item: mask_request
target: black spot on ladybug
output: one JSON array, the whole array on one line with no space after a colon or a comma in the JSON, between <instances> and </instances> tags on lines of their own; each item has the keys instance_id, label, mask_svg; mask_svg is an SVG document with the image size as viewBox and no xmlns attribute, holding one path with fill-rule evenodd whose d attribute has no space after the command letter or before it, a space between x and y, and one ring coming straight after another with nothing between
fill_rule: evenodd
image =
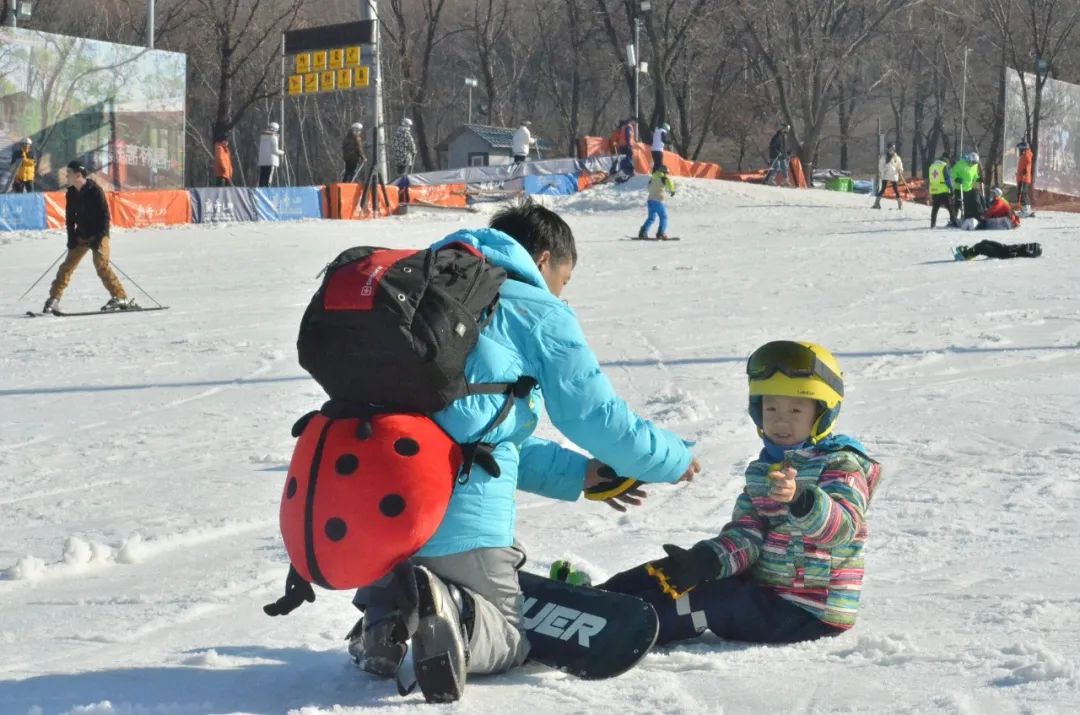
<instances>
[{"instance_id":1,"label":"black spot on ladybug","mask_svg":"<svg viewBox=\"0 0 1080 715\"><path fill-rule=\"evenodd\" d=\"M399 455L408 457L415 456L421 450L418 444L415 440L408 438L400 438L394 442L394 449Z\"/></svg>"},{"instance_id":2,"label":"black spot on ladybug","mask_svg":"<svg viewBox=\"0 0 1080 715\"><path fill-rule=\"evenodd\" d=\"M325 526L325 535L332 541L340 541L345 537L347 530L347 526L344 520L335 517L328 520Z\"/></svg>"},{"instance_id":3,"label":"black spot on ladybug","mask_svg":"<svg viewBox=\"0 0 1080 715\"><path fill-rule=\"evenodd\" d=\"M355 434L356 438L360 440L367 440L373 435L373 428L369 420L361 419L358 424Z\"/></svg>"},{"instance_id":4,"label":"black spot on ladybug","mask_svg":"<svg viewBox=\"0 0 1080 715\"><path fill-rule=\"evenodd\" d=\"M354 454L343 454L335 461L335 469L338 474L344 476L348 476L354 473L357 469L359 465L359 460Z\"/></svg>"},{"instance_id":5,"label":"black spot on ladybug","mask_svg":"<svg viewBox=\"0 0 1080 715\"><path fill-rule=\"evenodd\" d=\"M298 487L298 483L296 477L290 477L290 478L287 484L286 497L290 499L293 498L296 493Z\"/></svg>"},{"instance_id":6,"label":"black spot on ladybug","mask_svg":"<svg viewBox=\"0 0 1080 715\"><path fill-rule=\"evenodd\" d=\"M396 494L391 494L386 496L380 501L379 508L381 513L388 517L395 517L399 515L405 510L406 504L404 498Z\"/></svg>"}]
</instances>

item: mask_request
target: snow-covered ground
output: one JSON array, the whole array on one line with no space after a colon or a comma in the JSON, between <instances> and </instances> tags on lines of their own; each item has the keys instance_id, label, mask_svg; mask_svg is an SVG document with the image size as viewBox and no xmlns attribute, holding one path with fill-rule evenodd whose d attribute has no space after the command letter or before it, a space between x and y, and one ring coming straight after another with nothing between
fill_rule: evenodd
<instances>
[{"instance_id":1,"label":"snow-covered ground","mask_svg":"<svg viewBox=\"0 0 1080 715\"><path fill-rule=\"evenodd\" d=\"M458 712L760 713L1076 713L1080 702L1080 216L1044 213L1010 234L929 230L926 207L870 211L868 197L681 180L669 231L684 240L669 244L629 242L645 213L641 186L599 189L558 201L578 237L581 261L566 294L614 385L637 410L696 442L706 473L691 485L652 488L647 506L623 516L598 503L552 503L523 494L518 531L538 572L557 558L574 558L599 579L659 553L664 541L688 545L722 527L740 489L743 465L760 448L745 406L744 358L769 338L813 339L835 350L845 371L848 392L839 427L863 440L886 469L872 508L863 609L856 629L835 640L787 647L732 645L713 638L658 650L621 679L589 683L533 665L509 675L472 679ZM44 283L22 304L15 299L64 247L60 234L0 234L0 657L0 714L158 715L395 712L429 707L358 671L345 656L343 636L357 617L346 593L325 593L287 618L268 619L260 607L278 596L287 567L275 521L296 418L321 402L321 390L299 369L293 349L298 322L323 264L349 245L421 246L485 216L428 212L383 221L261 224L118 232L113 257L171 311L70 319L20 317L47 297ZM1042 242L1040 260L952 262L951 245L983 238ZM66 308L97 307L106 297L87 258L63 301Z\"/></svg>"}]
</instances>

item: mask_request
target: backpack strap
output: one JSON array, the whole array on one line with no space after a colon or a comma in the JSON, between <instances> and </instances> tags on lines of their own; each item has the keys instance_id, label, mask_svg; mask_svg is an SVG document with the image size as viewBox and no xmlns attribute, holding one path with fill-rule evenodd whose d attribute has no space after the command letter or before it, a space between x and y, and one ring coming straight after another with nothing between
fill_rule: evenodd
<instances>
[{"instance_id":1,"label":"backpack strap","mask_svg":"<svg viewBox=\"0 0 1080 715\"><path fill-rule=\"evenodd\" d=\"M273 603L264 605L263 610L268 616L286 616L305 602L314 602L316 598L315 593L310 583L301 576L291 564L286 580L285 595Z\"/></svg>"},{"instance_id":2,"label":"backpack strap","mask_svg":"<svg viewBox=\"0 0 1080 715\"><path fill-rule=\"evenodd\" d=\"M501 476L501 471L493 455L495 445L484 441L484 437L503 422L509 415L515 399L526 398L538 384L534 377L522 376L513 383L498 383L470 384L466 385L467 395L482 394L505 394L506 398L498 413L483 431L481 438L474 442L461 445L465 459L458 478L458 484L467 483L473 464L478 464L496 478Z\"/></svg>"}]
</instances>

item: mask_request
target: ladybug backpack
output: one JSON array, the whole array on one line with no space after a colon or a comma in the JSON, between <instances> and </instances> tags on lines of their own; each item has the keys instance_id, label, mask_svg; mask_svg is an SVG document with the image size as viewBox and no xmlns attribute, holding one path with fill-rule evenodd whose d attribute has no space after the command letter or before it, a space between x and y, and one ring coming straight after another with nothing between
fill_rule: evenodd
<instances>
[{"instance_id":1,"label":"ladybug backpack","mask_svg":"<svg viewBox=\"0 0 1080 715\"><path fill-rule=\"evenodd\" d=\"M515 397L525 397L537 384L530 378L519 378L515 383L469 384L464 377L465 361L497 307L499 290L508 275L468 244L457 243L423 251L360 247L348 249L327 266L323 281L302 317L297 344L300 363L324 389L331 400L293 425L295 445L280 504L280 528L291 565L283 598L263 608L270 615L285 615L315 596L311 583L330 589L352 589L372 584L410 557L428 541L442 522L454 485L478 463L496 478L500 472L487 443L458 444L428 416L464 396L479 394L506 394L504 406L485 431L489 431L507 417Z\"/></svg>"}]
</instances>

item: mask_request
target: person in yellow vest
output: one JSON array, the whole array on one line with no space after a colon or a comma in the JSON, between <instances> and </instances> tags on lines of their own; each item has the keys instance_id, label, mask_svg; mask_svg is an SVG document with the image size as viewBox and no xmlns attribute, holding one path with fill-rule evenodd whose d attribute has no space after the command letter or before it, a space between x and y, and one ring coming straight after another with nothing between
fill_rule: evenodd
<instances>
[{"instance_id":1,"label":"person in yellow vest","mask_svg":"<svg viewBox=\"0 0 1080 715\"><path fill-rule=\"evenodd\" d=\"M950 164L951 158L946 150L940 156L938 160L931 164L928 170L928 186L932 202L931 218L930 220L931 228L935 227L939 209L944 206L949 214L949 227L960 227L956 217L956 211L953 199L953 193L955 189Z\"/></svg>"},{"instance_id":2,"label":"person in yellow vest","mask_svg":"<svg viewBox=\"0 0 1080 715\"><path fill-rule=\"evenodd\" d=\"M12 188L13 193L29 193L34 191L34 183L36 171L36 157L32 150L32 141L29 137L22 140L20 144L13 149L10 164L15 173Z\"/></svg>"}]
</instances>

